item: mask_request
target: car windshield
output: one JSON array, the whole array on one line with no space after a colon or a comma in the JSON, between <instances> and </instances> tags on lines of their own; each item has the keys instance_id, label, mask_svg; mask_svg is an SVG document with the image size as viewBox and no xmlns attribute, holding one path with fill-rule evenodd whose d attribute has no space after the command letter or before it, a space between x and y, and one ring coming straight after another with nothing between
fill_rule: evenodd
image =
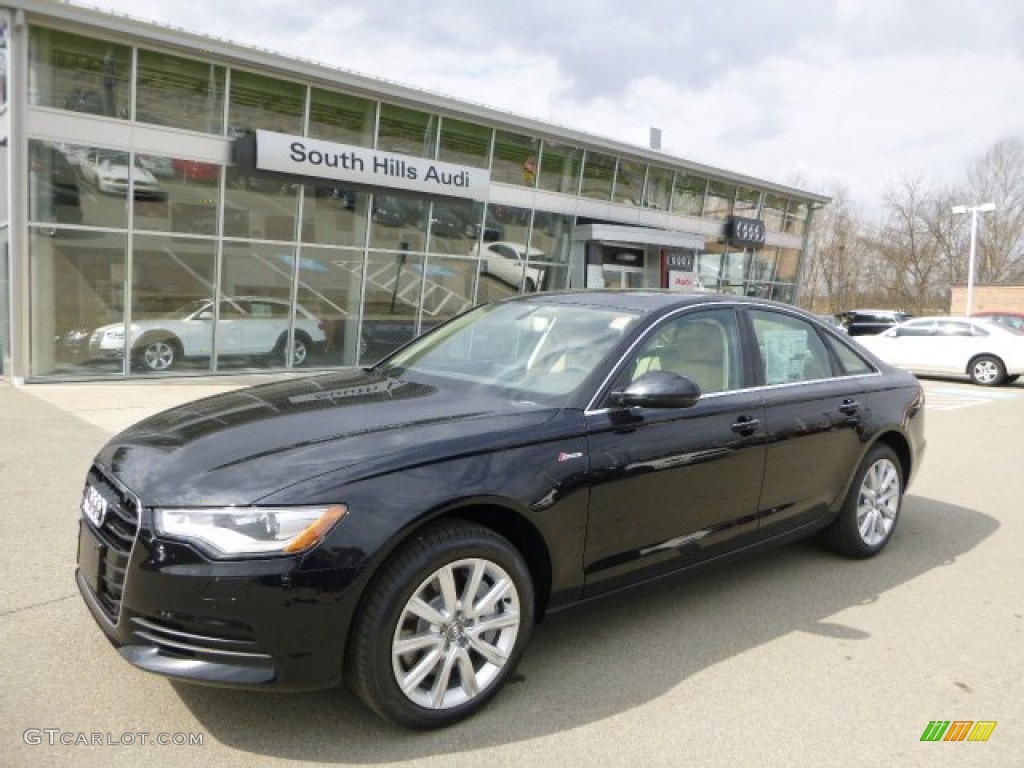
<instances>
[{"instance_id":1,"label":"car windshield","mask_svg":"<svg viewBox=\"0 0 1024 768\"><path fill-rule=\"evenodd\" d=\"M598 307L525 302L510 302L489 305L474 310L414 342L377 366L378 370L390 376L424 375L481 387L506 390L510 399L540 401L554 404L564 402L607 357L637 320L639 315L628 311Z\"/></svg>"}]
</instances>

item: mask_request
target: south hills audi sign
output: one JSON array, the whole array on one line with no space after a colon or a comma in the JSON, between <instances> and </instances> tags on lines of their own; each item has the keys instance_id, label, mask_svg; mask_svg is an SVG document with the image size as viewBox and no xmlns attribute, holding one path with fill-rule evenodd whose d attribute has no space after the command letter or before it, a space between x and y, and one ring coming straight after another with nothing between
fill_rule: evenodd
<instances>
[{"instance_id":1,"label":"south hills audi sign","mask_svg":"<svg viewBox=\"0 0 1024 768\"><path fill-rule=\"evenodd\" d=\"M255 147L251 146L252 136L236 140L236 161L241 165L250 165L257 170L299 176L333 180L355 184L399 189L430 194L481 200L487 200L490 178L486 170L354 146L259 130L254 135ZM255 158L247 157L254 148Z\"/></svg>"}]
</instances>

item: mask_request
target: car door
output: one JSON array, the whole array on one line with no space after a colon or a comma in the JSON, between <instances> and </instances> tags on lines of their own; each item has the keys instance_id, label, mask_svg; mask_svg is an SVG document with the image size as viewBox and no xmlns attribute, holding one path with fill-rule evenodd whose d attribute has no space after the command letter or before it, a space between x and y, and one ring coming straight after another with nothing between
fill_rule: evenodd
<instances>
[{"instance_id":1,"label":"car door","mask_svg":"<svg viewBox=\"0 0 1024 768\"><path fill-rule=\"evenodd\" d=\"M181 340L184 357L209 357L212 353L214 319L213 314L213 301L199 301L192 305L193 309L180 319L168 321L167 329Z\"/></svg>"},{"instance_id":2,"label":"car door","mask_svg":"<svg viewBox=\"0 0 1024 768\"><path fill-rule=\"evenodd\" d=\"M257 355L265 355L273 351L282 339L286 341L289 321L286 303L252 298L248 303L249 315L244 323L244 350L246 354Z\"/></svg>"},{"instance_id":3,"label":"car door","mask_svg":"<svg viewBox=\"0 0 1024 768\"><path fill-rule=\"evenodd\" d=\"M585 556L585 593L596 594L629 582L704 560L756 538L756 511L764 465L763 414L759 394L746 388L746 371L736 310L725 308L684 313L661 323L626 357L609 391L620 389L650 371L667 370L690 377L701 387L702 395L693 407L665 409L600 407L586 415L592 480Z\"/></svg>"},{"instance_id":4,"label":"car door","mask_svg":"<svg viewBox=\"0 0 1024 768\"><path fill-rule=\"evenodd\" d=\"M850 374L828 347L812 322L781 311L750 308L744 313L757 350L758 372L765 406L764 421L766 448L764 481L758 506L760 518L759 538L767 538L794 530L823 516L843 490L862 449L860 426L866 414L863 377ZM864 361L854 374L874 372ZM854 360L858 356L844 347Z\"/></svg>"},{"instance_id":5,"label":"car door","mask_svg":"<svg viewBox=\"0 0 1024 768\"><path fill-rule=\"evenodd\" d=\"M937 319L931 324L928 334L915 339L917 352L913 370L930 373L960 374L965 372L968 362L980 348L978 338L974 336L972 323L953 319Z\"/></svg>"},{"instance_id":6,"label":"car door","mask_svg":"<svg viewBox=\"0 0 1024 768\"><path fill-rule=\"evenodd\" d=\"M220 301L216 330L216 341L218 357L236 356L246 354L246 347L245 334L249 315L247 303L241 301L228 299Z\"/></svg>"},{"instance_id":7,"label":"car door","mask_svg":"<svg viewBox=\"0 0 1024 768\"><path fill-rule=\"evenodd\" d=\"M929 319L908 322L887 331L881 336L886 346L882 356L887 362L910 371L927 370L934 354L930 340L934 335L935 322Z\"/></svg>"}]
</instances>

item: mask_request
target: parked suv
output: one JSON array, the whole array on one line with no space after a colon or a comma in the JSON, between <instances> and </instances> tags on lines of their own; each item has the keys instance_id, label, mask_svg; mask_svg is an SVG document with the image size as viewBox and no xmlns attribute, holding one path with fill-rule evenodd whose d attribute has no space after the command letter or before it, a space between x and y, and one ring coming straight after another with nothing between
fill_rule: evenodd
<instances>
[{"instance_id":1,"label":"parked suv","mask_svg":"<svg viewBox=\"0 0 1024 768\"><path fill-rule=\"evenodd\" d=\"M838 315L850 336L878 334L912 317L910 314L896 310L868 309L846 311Z\"/></svg>"},{"instance_id":2,"label":"parked suv","mask_svg":"<svg viewBox=\"0 0 1024 768\"><path fill-rule=\"evenodd\" d=\"M145 370L159 372L171 369L183 358L209 357L212 348L214 319L213 302L202 298L160 318L136 320L131 323L129 348L139 367ZM222 299L217 327L218 351L219 356L262 356L283 354L287 342L289 321L288 302L264 297L242 296ZM324 350L326 341L324 324L300 305L296 313L292 362L294 366L303 365L311 352ZM95 356L120 356L125 350L124 324L118 323L95 329L89 341L90 352Z\"/></svg>"}]
</instances>

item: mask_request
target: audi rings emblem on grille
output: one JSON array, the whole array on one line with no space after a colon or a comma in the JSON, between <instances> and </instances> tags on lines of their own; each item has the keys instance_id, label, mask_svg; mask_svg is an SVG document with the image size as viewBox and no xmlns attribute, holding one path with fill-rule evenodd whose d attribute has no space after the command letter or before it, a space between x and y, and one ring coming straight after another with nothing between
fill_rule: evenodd
<instances>
[{"instance_id":1,"label":"audi rings emblem on grille","mask_svg":"<svg viewBox=\"0 0 1024 768\"><path fill-rule=\"evenodd\" d=\"M87 485L84 491L81 506L83 514L90 520L97 529L101 528L107 513L107 501L96 488L91 485Z\"/></svg>"}]
</instances>

